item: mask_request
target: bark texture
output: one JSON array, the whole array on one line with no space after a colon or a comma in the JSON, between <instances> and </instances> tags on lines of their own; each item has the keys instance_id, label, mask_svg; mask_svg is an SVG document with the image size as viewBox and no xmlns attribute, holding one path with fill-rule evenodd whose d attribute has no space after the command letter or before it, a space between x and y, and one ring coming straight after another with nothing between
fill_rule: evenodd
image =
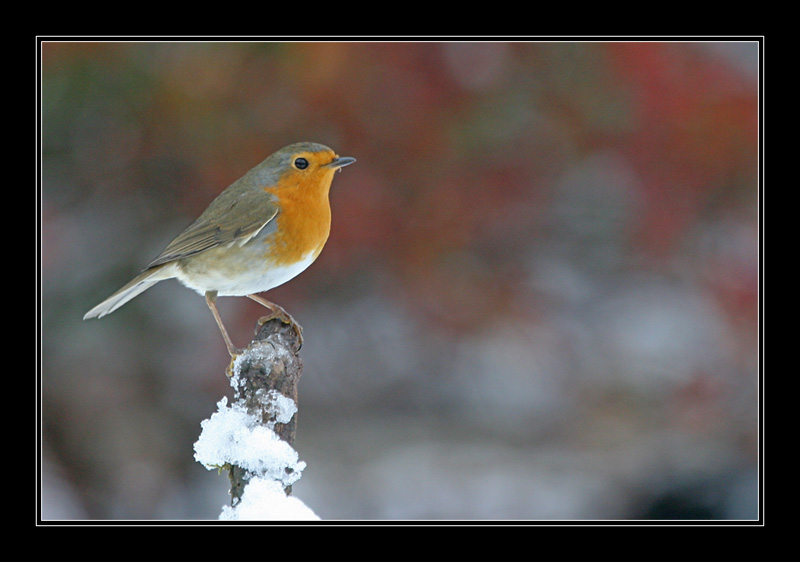
<instances>
[{"instance_id":1,"label":"bark texture","mask_svg":"<svg viewBox=\"0 0 800 562\"><path fill-rule=\"evenodd\" d=\"M281 405L281 396L289 399L296 405L298 401L298 385L303 366L299 353L301 339L294 327L276 318L259 324L255 338L245 350L231 364L229 372L234 393L234 402L246 408L247 412L271 428L284 441L294 447L297 419L297 412L287 420ZM232 506L237 504L251 476L246 470L238 466L229 466ZM291 494L291 486L285 486L286 494Z\"/></svg>"}]
</instances>

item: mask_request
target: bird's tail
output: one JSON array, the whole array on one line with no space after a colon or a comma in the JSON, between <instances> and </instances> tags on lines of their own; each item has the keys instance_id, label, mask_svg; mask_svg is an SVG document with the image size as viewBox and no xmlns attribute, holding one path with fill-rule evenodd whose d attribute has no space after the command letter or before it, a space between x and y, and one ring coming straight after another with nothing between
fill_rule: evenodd
<instances>
[{"instance_id":1,"label":"bird's tail","mask_svg":"<svg viewBox=\"0 0 800 562\"><path fill-rule=\"evenodd\" d=\"M124 304L160 281L174 277L170 271L170 264L165 264L144 271L109 297L86 313L83 318L84 320L95 317L100 318L112 312Z\"/></svg>"}]
</instances>

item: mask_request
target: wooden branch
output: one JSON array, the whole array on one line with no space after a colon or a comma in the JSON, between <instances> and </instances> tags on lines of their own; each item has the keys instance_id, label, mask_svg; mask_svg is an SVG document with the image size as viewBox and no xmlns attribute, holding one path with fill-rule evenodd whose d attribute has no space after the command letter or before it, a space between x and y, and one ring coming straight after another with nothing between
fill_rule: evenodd
<instances>
[{"instance_id":1,"label":"wooden branch","mask_svg":"<svg viewBox=\"0 0 800 562\"><path fill-rule=\"evenodd\" d=\"M293 447L295 438L297 418L296 409L299 379L302 373L302 361L299 355L300 339L293 326L285 323L279 319L273 319L261 324L253 341L231 364L229 372L234 393L234 406L239 405L252 417L276 433L279 438ZM241 498L247 483L255 476L249 468L231 464L228 469L231 486L231 503L235 506ZM283 486L287 495L291 494L291 484ZM292 468L286 467L287 474L291 473Z\"/></svg>"}]
</instances>

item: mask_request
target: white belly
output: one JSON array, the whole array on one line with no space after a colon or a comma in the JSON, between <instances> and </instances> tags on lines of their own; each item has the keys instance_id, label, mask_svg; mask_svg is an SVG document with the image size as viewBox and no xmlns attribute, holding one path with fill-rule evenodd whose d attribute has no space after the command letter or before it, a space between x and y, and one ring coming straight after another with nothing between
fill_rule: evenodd
<instances>
[{"instance_id":1,"label":"white belly","mask_svg":"<svg viewBox=\"0 0 800 562\"><path fill-rule=\"evenodd\" d=\"M260 267L242 267L235 274L231 273L227 275L220 274L219 268L208 268L203 271L193 270L189 276L181 267L176 268L175 277L179 282L203 295L208 291L217 291L218 296L242 296L267 291L285 283L298 275L310 266L316 257L312 251L298 262L289 266L271 266L267 272L260 271Z\"/></svg>"}]
</instances>

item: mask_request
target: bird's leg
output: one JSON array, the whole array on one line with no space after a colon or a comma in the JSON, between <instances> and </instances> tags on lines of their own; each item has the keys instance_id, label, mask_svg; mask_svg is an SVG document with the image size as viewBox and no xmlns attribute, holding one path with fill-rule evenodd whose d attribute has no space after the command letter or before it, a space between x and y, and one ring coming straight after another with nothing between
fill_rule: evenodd
<instances>
[{"instance_id":1,"label":"bird's leg","mask_svg":"<svg viewBox=\"0 0 800 562\"><path fill-rule=\"evenodd\" d=\"M259 327L274 318L278 318L283 322L292 326L298 336L298 344L302 348L303 340L302 328L287 311L280 306L265 299L255 294L248 294L247 297L267 308L271 310L272 314L259 318L258 323Z\"/></svg>"},{"instance_id":2,"label":"bird's leg","mask_svg":"<svg viewBox=\"0 0 800 562\"><path fill-rule=\"evenodd\" d=\"M242 353L242 351L234 346L223 324L216 307L217 291L206 291L205 296L206 302L213 315L216 322L219 328L229 353L232 358Z\"/></svg>"}]
</instances>

